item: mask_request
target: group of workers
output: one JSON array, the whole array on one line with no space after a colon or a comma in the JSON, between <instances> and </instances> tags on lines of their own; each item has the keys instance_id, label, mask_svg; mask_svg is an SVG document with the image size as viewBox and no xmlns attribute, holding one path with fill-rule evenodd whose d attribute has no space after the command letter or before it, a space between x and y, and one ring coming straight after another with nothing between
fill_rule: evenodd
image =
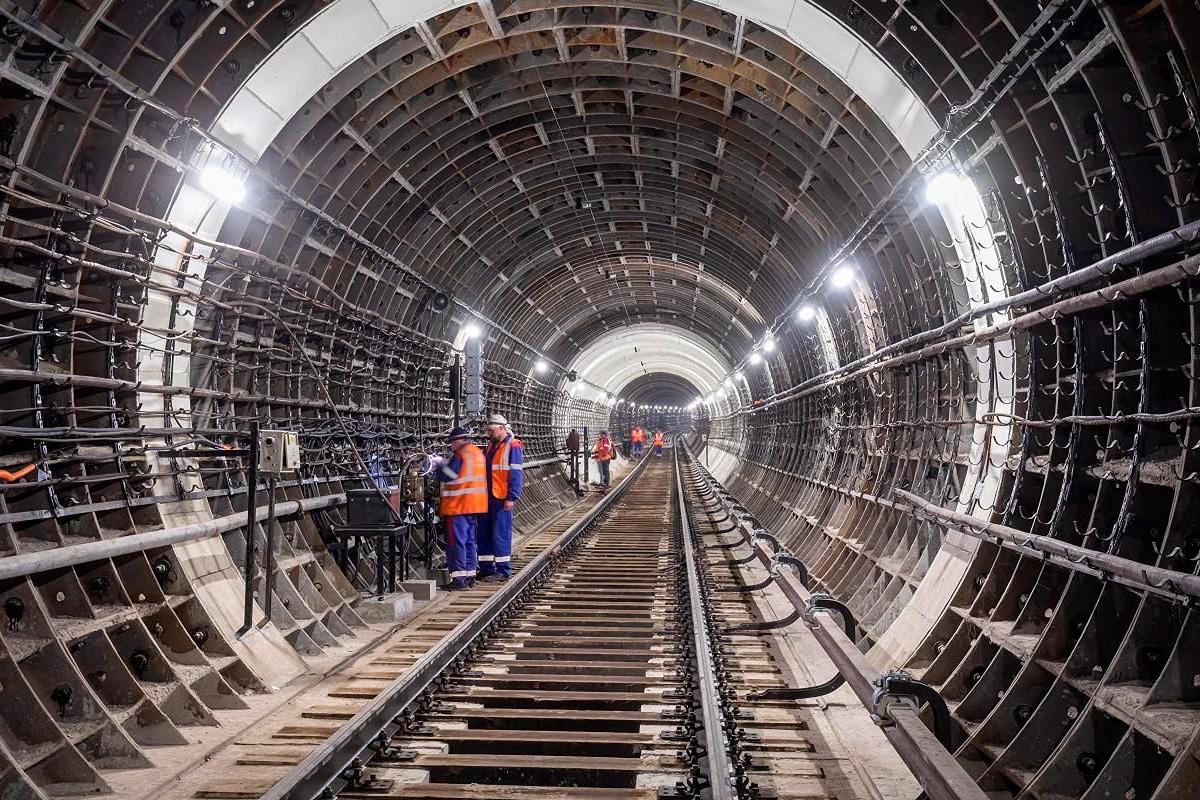
<instances>
[{"instance_id":1,"label":"group of workers","mask_svg":"<svg viewBox=\"0 0 1200 800\"><path fill-rule=\"evenodd\" d=\"M454 427L448 435L452 456L434 461L434 476L443 484L438 514L445 521L448 583L441 588L452 591L469 590L477 581L506 582L511 574L511 549L514 512L524 486L523 443L513 435L506 419L495 413L486 420L488 443L486 451L474 444L471 431L465 427ZM607 491L611 481L611 462L619 451L606 430L601 430L593 456L599 468L602 491ZM632 455L640 458L647 436L645 429L638 425L631 431ZM653 434L654 455L661 458L665 437L661 430ZM578 452L578 433L573 429L568 437L568 449Z\"/></svg>"},{"instance_id":2,"label":"group of workers","mask_svg":"<svg viewBox=\"0 0 1200 800\"><path fill-rule=\"evenodd\" d=\"M607 430L600 430L593 457L598 465L601 491L607 491L611 482L611 462L618 453L617 447L611 438ZM645 429L638 425L633 428L630 435L631 446L631 454L635 457L640 458L642 454L647 435ZM653 436L654 452L656 457L661 457L666 435L661 431L655 431ZM572 430L578 442L577 432ZM577 443L573 453L578 451Z\"/></svg>"},{"instance_id":3,"label":"group of workers","mask_svg":"<svg viewBox=\"0 0 1200 800\"><path fill-rule=\"evenodd\" d=\"M494 413L487 420L488 445L485 452L473 443L471 431L464 427L454 427L449 434L452 456L448 459L435 461L434 475L443 484L439 513L445 522L447 567L450 581L442 588L452 591L468 590L478 582L507 582L511 573L511 549L514 512L524 486L523 445L513 434L503 416Z\"/></svg>"},{"instance_id":4,"label":"group of workers","mask_svg":"<svg viewBox=\"0 0 1200 800\"><path fill-rule=\"evenodd\" d=\"M643 451L647 435L645 429L638 425L632 429L630 437L632 444L632 454L636 457L640 457ZM654 453L656 457L661 457L665 438L664 434L660 429L653 434Z\"/></svg>"}]
</instances>

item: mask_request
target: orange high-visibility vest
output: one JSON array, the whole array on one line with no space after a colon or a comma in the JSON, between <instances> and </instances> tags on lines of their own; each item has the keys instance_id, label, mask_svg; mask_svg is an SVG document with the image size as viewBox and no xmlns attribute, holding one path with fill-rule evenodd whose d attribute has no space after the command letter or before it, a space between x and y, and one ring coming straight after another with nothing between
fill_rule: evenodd
<instances>
[{"instance_id":1,"label":"orange high-visibility vest","mask_svg":"<svg viewBox=\"0 0 1200 800\"><path fill-rule=\"evenodd\" d=\"M633 442L637 443L641 443L645 441L645 433L643 429L639 427L633 429L631 436Z\"/></svg>"},{"instance_id":2,"label":"orange high-visibility vest","mask_svg":"<svg viewBox=\"0 0 1200 800\"><path fill-rule=\"evenodd\" d=\"M597 441L595 461L608 461L612 459L613 455L613 450L611 440L607 437L602 437Z\"/></svg>"},{"instance_id":3,"label":"orange high-visibility vest","mask_svg":"<svg viewBox=\"0 0 1200 800\"><path fill-rule=\"evenodd\" d=\"M662 446L664 443L664 435L660 432L656 432L654 438L654 446Z\"/></svg>"},{"instance_id":4,"label":"orange high-visibility vest","mask_svg":"<svg viewBox=\"0 0 1200 800\"><path fill-rule=\"evenodd\" d=\"M523 447L522 442L514 436L510 436L504 443L490 445L497 449L491 464L492 496L498 499L507 500L509 492L509 479L511 471L515 467L511 463L511 454L513 445ZM522 465L516 465L515 469L523 469Z\"/></svg>"},{"instance_id":5,"label":"orange high-visibility vest","mask_svg":"<svg viewBox=\"0 0 1200 800\"><path fill-rule=\"evenodd\" d=\"M460 476L443 484L438 514L443 517L484 513L488 511L485 456L479 447L473 444L468 444L457 452L462 460Z\"/></svg>"}]
</instances>

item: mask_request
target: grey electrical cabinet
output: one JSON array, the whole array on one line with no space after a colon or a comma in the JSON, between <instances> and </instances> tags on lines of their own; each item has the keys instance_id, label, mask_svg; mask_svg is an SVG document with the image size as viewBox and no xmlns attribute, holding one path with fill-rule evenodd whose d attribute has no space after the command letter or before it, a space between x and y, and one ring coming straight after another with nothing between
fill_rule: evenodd
<instances>
[{"instance_id":1,"label":"grey electrical cabinet","mask_svg":"<svg viewBox=\"0 0 1200 800\"><path fill-rule=\"evenodd\" d=\"M478 417L483 414L484 402L483 367L481 354L482 350L482 343L480 338L469 338L464 345L464 370L465 416L470 417Z\"/></svg>"}]
</instances>

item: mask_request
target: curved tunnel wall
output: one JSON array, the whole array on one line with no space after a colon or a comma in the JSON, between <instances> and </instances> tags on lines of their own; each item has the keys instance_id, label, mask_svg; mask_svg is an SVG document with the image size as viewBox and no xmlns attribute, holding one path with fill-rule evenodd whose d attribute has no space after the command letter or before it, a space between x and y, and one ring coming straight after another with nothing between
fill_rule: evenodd
<instances>
[{"instance_id":1,"label":"curved tunnel wall","mask_svg":"<svg viewBox=\"0 0 1200 800\"><path fill-rule=\"evenodd\" d=\"M627 403L676 405L685 379L702 401L692 419L715 470L858 616L872 659L914 671L952 701L958 755L997 796L1180 797L1197 782L1196 618L1169 587L1127 585L995 546L918 514L897 489L975 517L1170 569L1195 572L1194 299L1197 11L1175 0L1135 8L1091 3L508 3L254 2L4 5L0 146L5 160L3 372L4 552L22 558L192 523L220 523L223 535L49 570L5 573L0 593L24 610L0 635L0 680L17 700L0 713L6 780L36 798L74 783L103 789L109 765L147 766L141 747L181 741L180 728L210 724L244 692L273 688L355 635L357 595L331 563L321 541L364 457L391 467L432 446L451 421L446 368L460 328L474 322L486 338L489 407L512 418L535 463L524 525L564 508L570 493L553 457L566 426L612 424ZM248 501L238 461L186 455L198 445L238 446L249 419L302 431L307 468L278 487L288 562L274 622L247 641L235 638L244 529L228 522ZM597 343L641 326L678 331L705 358L678 353L570 386L563 375ZM211 192L200 179L209 161L246 176L247 199ZM851 286L830 283L849 264Z\"/></svg>"}]
</instances>

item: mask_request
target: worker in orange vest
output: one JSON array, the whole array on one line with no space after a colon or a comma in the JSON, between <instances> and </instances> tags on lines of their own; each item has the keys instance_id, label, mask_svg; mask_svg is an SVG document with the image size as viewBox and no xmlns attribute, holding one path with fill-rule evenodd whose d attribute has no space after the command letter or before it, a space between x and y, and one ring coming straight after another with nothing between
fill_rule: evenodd
<instances>
[{"instance_id":1,"label":"worker in orange vest","mask_svg":"<svg viewBox=\"0 0 1200 800\"><path fill-rule=\"evenodd\" d=\"M597 441L594 458L598 466L602 491L607 491L610 485L611 477L610 464L616 453L616 447L609 436L607 430L602 430Z\"/></svg>"},{"instance_id":2,"label":"worker in orange vest","mask_svg":"<svg viewBox=\"0 0 1200 800\"><path fill-rule=\"evenodd\" d=\"M665 438L662 431L656 431L654 435L654 452L656 457L661 457L662 455Z\"/></svg>"},{"instance_id":3,"label":"worker in orange vest","mask_svg":"<svg viewBox=\"0 0 1200 800\"><path fill-rule=\"evenodd\" d=\"M645 431L639 424L633 428L631 433L632 451L632 456L640 458L643 451L646 435Z\"/></svg>"},{"instance_id":4,"label":"worker in orange vest","mask_svg":"<svg viewBox=\"0 0 1200 800\"><path fill-rule=\"evenodd\" d=\"M450 582L441 588L453 591L462 591L474 585L477 571L476 543L479 518L487 513L487 478L484 452L471 441L471 432L461 426L450 431L450 445L454 455L448 460L436 459L434 475L443 485L438 515L444 519L446 540L445 549Z\"/></svg>"},{"instance_id":5,"label":"worker in orange vest","mask_svg":"<svg viewBox=\"0 0 1200 800\"><path fill-rule=\"evenodd\" d=\"M487 419L487 428L490 441L485 455L488 481L487 512L481 523L478 545L479 561L479 580L490 582L507 581L511 573L512 530L515 507L520 498L524 483L523 460L523 444L509 429L506 418L494 413Z\"/></svg>"}]
</instances>

